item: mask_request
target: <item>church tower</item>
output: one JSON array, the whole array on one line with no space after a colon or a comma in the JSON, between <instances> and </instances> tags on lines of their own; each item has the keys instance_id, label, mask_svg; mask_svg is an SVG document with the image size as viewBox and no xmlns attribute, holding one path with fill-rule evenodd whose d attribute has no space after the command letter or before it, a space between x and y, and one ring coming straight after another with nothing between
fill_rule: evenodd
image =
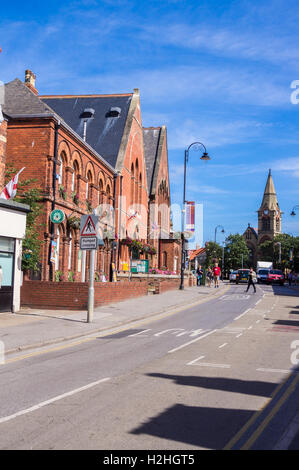
<instances>
[{"instance_id":1,"label":"church tower","mask_svg":"<svg viewBox=\"0 0 299 470\"><path fill-rule=\"evenodd\" d=\"M262 203L258 211L258 244L262 243L267 240L272 240L276 235L281 233L281 217L282 213L280 210L278 203L270 168L269 172L263 197Z\"/></svg>"}]
</instances>

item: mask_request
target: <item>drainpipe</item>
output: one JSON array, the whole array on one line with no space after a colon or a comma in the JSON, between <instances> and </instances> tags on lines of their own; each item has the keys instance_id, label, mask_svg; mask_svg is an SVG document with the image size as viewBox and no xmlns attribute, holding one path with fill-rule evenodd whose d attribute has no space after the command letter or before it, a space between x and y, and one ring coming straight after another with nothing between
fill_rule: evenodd
<instances>
[{"instance_id":1,"label":"drainpipe","mask_svg":"<svg viewBox=\"0 0 299 470\"><path fill-rule=\"evenodd\" d=\"M57 164L58 142L58 136L60 125L60 120L59 120L55 122L54 145L54 159L53 163L52 184L52 192L53 196L51 208L53 212L54 208L55 210L56 194L56 190L57 168ZM50 260L51 256L51 245L53 240L54 242L55 230L55 224L51 222L51 234L50 238L49 257L49 280L52 281L53 279L54 269L53 264Z\"/></svg>"},{"instance_id":2,"label":"drainpipe","mask_svg":"<svg viewBox=\"0 0 299 470\"><path fill-rule=\"evenodd\" d=\"M119 171L118 176L119 174L119 189L120 187L119 194L119 206L118 211L119 209L118 216L118 232L117 251L117 270L119 273L120 255L120 241L121 225L121 221L122 201L122 192L123 180L123 176L122 176Z\"/></svg>"},{"instance_id":3,"label":"drainpipe","mask_svg":"<svg viewBox=\"0 0 299 470\"><path fill-rule=\"evenodd\" d=\"M113 280L113 274L112 263L114 263L114 269L116 269L116 254L115 249L116 251L116 244L114 240L111 244L111 248L112 252L110 255L110 274L109 279L111 283ZM113 180L113 221L114 233L115 231L115 217L116 197L116 184L118 175L114 173Z\"/></svg>"}]
</instances>

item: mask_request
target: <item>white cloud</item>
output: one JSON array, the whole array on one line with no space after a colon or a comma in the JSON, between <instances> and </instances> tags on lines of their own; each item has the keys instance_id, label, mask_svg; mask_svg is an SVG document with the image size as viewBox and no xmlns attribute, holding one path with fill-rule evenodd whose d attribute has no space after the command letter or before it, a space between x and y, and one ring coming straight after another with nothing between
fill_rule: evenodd
<instances>
[{"instance_id":1,"label":"white cloud","mask_svg":"<svg viewBox=\"0 0 299 470\"><path fill-rule=\"evenodd\" d=\"M247 142L251 142L255 139L259 138L267 128L271 127L271 124L259 122L254 120L246 119L233 120L229 121L224 117L222 122L214 116L207 120L200 119L197 121L188 119L178 125L176 122L176 127L169 130L168 143L169 149L186 148L192 142L203 141L206 147L210 148L222 146L229 144L234 144Z\"/></svg>"},{"instance_id":2,"label":"white cloud","mask_svg":"<svg viewBox=\"0 0 299 470\"><path fill-rule=\"evenodd\" d=\"M275 170L289 172L290 176L299 177L299 157L293 157L289 158L278 160L271 167Z\"/></svg>"}]
</instances>

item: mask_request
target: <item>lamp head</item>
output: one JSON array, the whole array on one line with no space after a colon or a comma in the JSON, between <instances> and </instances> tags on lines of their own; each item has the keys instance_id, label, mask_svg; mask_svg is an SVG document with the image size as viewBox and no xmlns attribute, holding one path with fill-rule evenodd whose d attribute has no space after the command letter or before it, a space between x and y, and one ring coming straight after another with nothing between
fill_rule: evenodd
<instances>
[{"instance_id":1,"label":"lamp head","mask_svg":"<svg viewBox=\"0 0 299 470\"><path fill-rule=\"evenodd\" d=\"M209 156L207 152L206 153L205 151L200 159L205 161L209 161L211 158Z\"/></svg>"},{"instance_id":2,"label":"lamp head","mask_svg":"<svg viewBox=\"0 0 299 470\"><path fill-rule=\"evenodd\" d=\"M290 215L292 216L295 216L296 214L294 210L293 209Z\"/></svg>"}]
</instances>

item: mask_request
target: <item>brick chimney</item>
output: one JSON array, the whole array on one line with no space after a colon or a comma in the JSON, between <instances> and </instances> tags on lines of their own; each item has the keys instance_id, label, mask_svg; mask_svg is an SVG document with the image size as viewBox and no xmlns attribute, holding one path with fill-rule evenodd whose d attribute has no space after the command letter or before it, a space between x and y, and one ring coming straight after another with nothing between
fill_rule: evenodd
<instances>
[{"instance_id":1,"label":"brick chimney","mask_svg":"<svg viewBox=\"0 0 299 470\"><path fill-rule=\"evenodd\" d=\"M36 75L30 70L26 70L25 73L25 85L36 95L39 93L35 87L35 85Z\"/></svg>"}]
</instances>

